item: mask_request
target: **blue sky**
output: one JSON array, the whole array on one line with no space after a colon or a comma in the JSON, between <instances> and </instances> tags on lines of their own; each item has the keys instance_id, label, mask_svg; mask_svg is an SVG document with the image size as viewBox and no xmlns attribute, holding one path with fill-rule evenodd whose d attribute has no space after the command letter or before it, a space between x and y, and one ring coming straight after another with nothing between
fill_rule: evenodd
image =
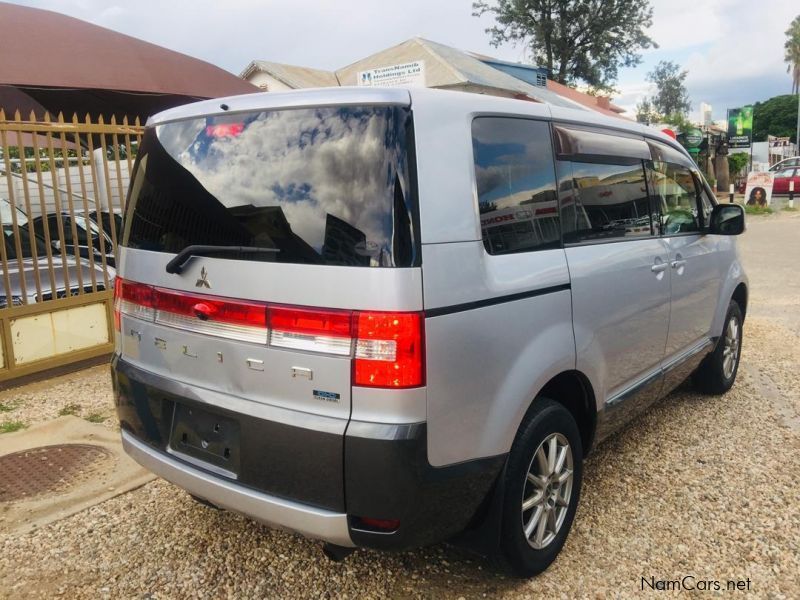
<instances>
[{"instance_id":1,"label":"blue sky","mask_svg":"<svg viewBox=\"0 0 800 600\"><path fill-rule=\"evenodd\" d=\"M340 68L363 57L417 35L452 46L515 61L524 60L524 48L507 45L496 49L490 46L484 29L492 24L491 17L472 18L471 0L407 0L389 5L373 0L151 0L20 0L15 3L56 10L214 63L237 74L254 58L327 69ZM674 60L690 71L687 83L694 111L703 100L713 106L715 118L724 118L726 109L791 91L791 82L783 62L784 32L793 18L800 13L800 2L793 0L652 0L656 19L650 32L661 48L645 52L643 64L634 69L622 69L616 103L631 109L649 90L644 76L660 60Z\"/></svg>"}]
</instances>

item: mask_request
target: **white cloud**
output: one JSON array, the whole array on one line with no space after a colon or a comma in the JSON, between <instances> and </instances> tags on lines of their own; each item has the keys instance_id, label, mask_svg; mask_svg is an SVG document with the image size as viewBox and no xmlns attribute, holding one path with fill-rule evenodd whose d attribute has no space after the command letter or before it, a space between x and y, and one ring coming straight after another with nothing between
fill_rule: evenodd
<instances>
[{"instance_id":1,"label":"white cloud","mask_svg":"<svg viewBox=\"0 0 800 600\"><path fill-rule=\"evenodd\" d=\"M650 33L662 45L659 50L646 53L647 63L636 70L634 76L625 73L626 85L619 85L621 93L614 102L634 112L635 104L651 91L645 79L646 74L657 60L673 60L689 71L686 81L694 112L698 109L700 102L712 102L716 116L724 116L725 109L749 102L764 100L779 93L788 93L790 85L783 60L784 32L798 11L797 5L783 0L765 0L757 4L747 0L656 0L654 4L656 21Z\"/></svg>"},{"instance_id":2,"label":"white cloud","mask_svg":"<svg viewBox=\"0 0 800 600\"><path fill-rule=\"evenodd\" d=\"M660 51L673 51L702 43L715 42L721 35L722 24L725 18L725 5L731 3L727 0L653 0L651 4L654 10L654 22L649 32L650 36L659 44Z\"/></svg>"}]
</instances>

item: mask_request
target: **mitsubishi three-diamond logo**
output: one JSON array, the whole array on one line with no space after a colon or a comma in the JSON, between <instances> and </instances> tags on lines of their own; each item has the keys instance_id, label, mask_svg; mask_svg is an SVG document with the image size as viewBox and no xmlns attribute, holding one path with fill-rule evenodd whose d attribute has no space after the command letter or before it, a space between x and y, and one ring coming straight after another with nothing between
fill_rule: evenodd
<instances>
[{"instance_id":1,"label":"mitsubishi three-diamond logo","mask_svg":"<svg viewBox=\"0 0 800 600\"><path fill-rule=\"evenodd\" d=\"M196 282L196 287L200 287L211 288L211 286L207 278L207 272L204 266L201 270L200 276Z\"/></svg>"}]
</instances>

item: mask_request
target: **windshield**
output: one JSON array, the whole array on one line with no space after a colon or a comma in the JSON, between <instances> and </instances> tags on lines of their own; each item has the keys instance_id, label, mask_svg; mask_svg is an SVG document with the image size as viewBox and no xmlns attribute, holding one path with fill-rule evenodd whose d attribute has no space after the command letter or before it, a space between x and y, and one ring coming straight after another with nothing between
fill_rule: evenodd
<instances>
[{"instance_id":1,"label":"windshield","mask_svg":"<svg viewBox=\"0 0 800 600\"><path fill-rule=\"evenodd\" d=\"M274 248L278 253L230 253L233 259L370 267L403 267L418 264L416 209L407 150L412 136L410 110L396 106L366 107L352 106L268 111L198 118L160 125L147 129L132 178L123 246L176 254L190 245Z\"/></svg>"},{"instance_id":2,"label":"windshield","mask_svg":"<svg viewBox=\"0 0 800 600\"><path fill-rule=\"evenodd\" d=\"M0 197L0 218L2 225L4 243L7 260L18 259L17 246L17 240L20 245L20 258L31 258L35 247L37 257L46 256L47 252L44 243L35 236L31 237L28 227L28 219L26 213L17 207L12 207L8 200ZM17 230L20 236L18 241L14 233L12 210L16 214Z\"/></svg>"},{"instance_id":3,"label":"windshield","mask_svg":"<svg viewBox=\"0 0 800 600\"><path fill-rule=\"evenodd\" d=\"M41 258L47 256L47 251L44 243L36 237L31 237L27 227L18 226L19 241L21 253L18 257L25 258L32 258L34 247L36 250L36 257ZM18 259L17 247L17 240L14 234L12 223L7 224L4 222L2 227L7 260Z\"/></svg>"}]
</instances>

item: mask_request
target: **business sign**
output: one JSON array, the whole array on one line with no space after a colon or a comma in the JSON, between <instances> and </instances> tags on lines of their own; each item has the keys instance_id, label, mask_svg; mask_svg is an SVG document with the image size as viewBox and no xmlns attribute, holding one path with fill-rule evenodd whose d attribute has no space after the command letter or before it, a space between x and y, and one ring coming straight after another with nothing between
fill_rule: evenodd
<instances>
[{"instance_id":1,"label":"business sign","mask_svg":"<svg viewBox=\"0 0 800 600\"><path fill-rule=\"evenodd\" d=\"M790 137L780 137L768 135L768 143L770 148L779 148L791 146Z\"/></svg>"},{"instance_id":2,"label":"business sign","mask_svg":"<svg viewBox=\"0 0 800 600\"><path fill-rule=\"evenodd\" d=\"M362 71L358 73L358 85L365 87L426 87L425 72L425 65L424 61L415 61L402 64L375 68L367 71Z\"/></svg>"},{"instance_id":3,"label":"business sign","mask_svg":"<svg viewBox=\"0 0 800 600\"><path fill-rule=\"evenodd\" d=\"M748 175L745 193L746 204L752 206L767 207L771 202L774 176L774 172L750 172Z\"/></svg>"},{"instance_id":4,"label":"business sign","mask_svg":"<svg viewBox=\"0 0 800 600\"><path fill-rule=\"evenodd\" d=\"M687 131L684 137L685 141L685 146L689 152L694 154L699 153L700 147L703 141L703 133L698 129L694 128Z\"/></svg>"},{"instance_id":5,"label":"business sign","mask_svg":"<svg viewBox=\"0 0 800 600\"><path fill-rule=\"evenodd\" d=\"M750 148L752 140L753 116L753 108L751 104L740 108L728 110L728 144L729 148Z\"/></svg>"}]
</instances>

